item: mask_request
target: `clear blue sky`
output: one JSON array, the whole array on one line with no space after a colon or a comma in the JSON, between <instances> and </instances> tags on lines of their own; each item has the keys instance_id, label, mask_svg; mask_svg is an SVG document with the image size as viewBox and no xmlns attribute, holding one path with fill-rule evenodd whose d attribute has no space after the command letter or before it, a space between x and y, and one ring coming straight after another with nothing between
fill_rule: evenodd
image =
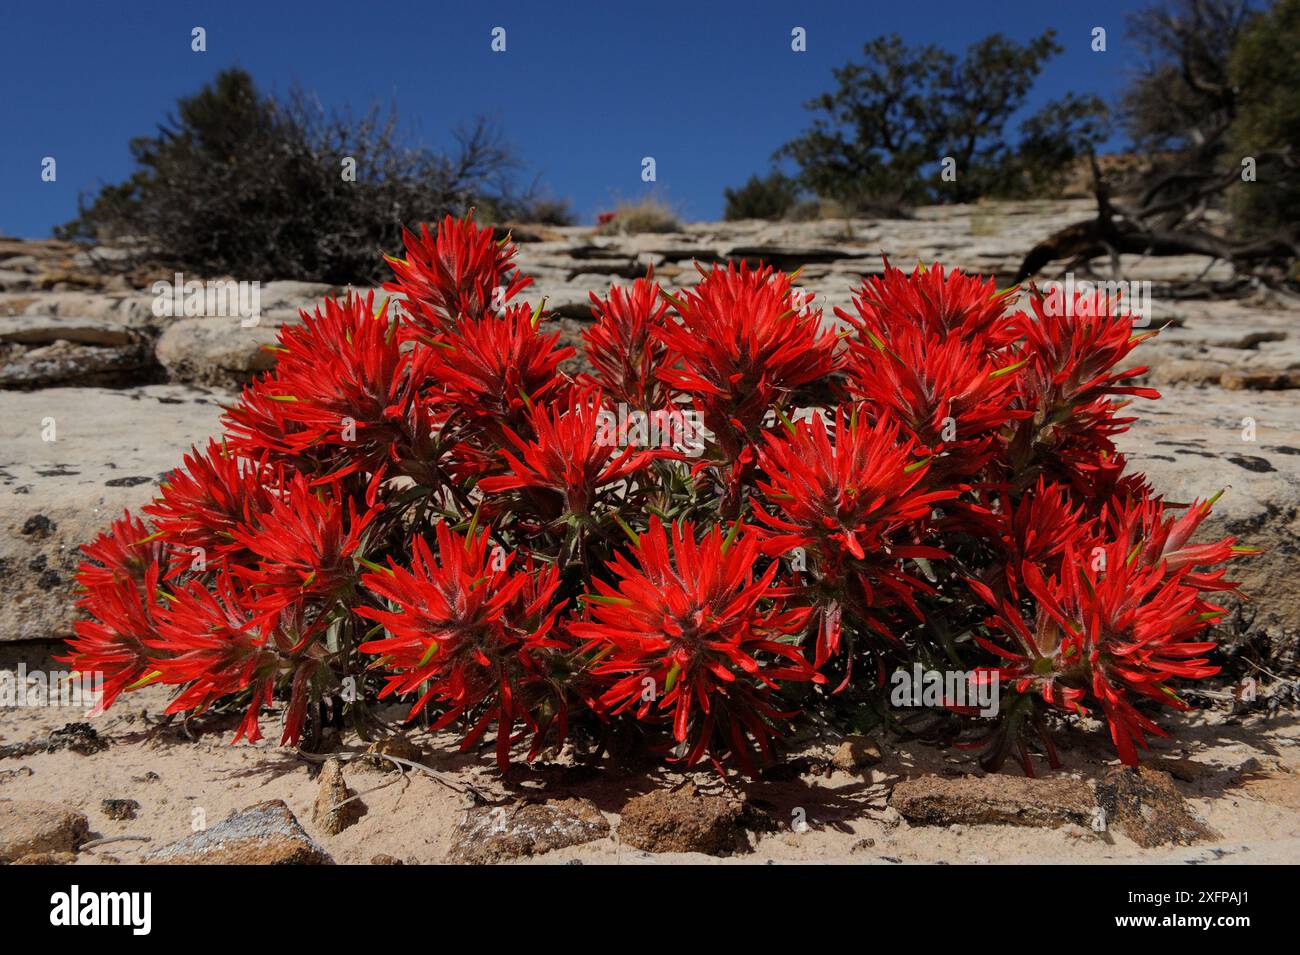
<instances>
[{"instance_id":1,"label":"clear blue sky","mask_svg":"<svg viewBox=\"0 0 1300 955\"><path fill-rule=\"evenodd\" d=\"M641 194L640 159L649 154L657 160L659 186L688 219L717 218L724 188L768 168L771 151L806 126L805 100L829 87L831 69L859 55L864 40L895 31L911 43L932 42L956 51L992 31L1025 40L1051 25L1067 51L1049 63L1035 91L1033 106L1070 89L1111 97L1136 65L1123 37L1125 15L1143 0L927 0L923 2L648 2L382 2L321 0L315 2L43 0L6 4L0 23L0 59L4 74L0 111L0 232L36 237L75 215L78 193L125 177L130 169L128 139L151 132L180 96L195 91L224 66L242 65L266 91L284 93L297 83L329 105L362 110L371 100L395 101L403 120L426 141L441 145L450 126L483 113L495 119L528 166L587 221L619 199ZM1090 52L1091 28L1107 27L1108 53ZM495 25L507 29L507 53L492 53L489 34ZM206 27L208 52L190 52L190 30ZM808 52L790 52L790 30L806 27ZM43 156L57 158L57 183L40 181Z\"/></svg>"}]
</instances>

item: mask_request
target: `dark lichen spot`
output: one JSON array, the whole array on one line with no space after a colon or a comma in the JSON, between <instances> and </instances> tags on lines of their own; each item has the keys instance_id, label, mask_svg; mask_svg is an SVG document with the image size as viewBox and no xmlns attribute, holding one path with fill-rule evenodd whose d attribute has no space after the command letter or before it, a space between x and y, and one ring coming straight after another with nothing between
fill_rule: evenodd
<instances>
[{"instance_id":1,"label":"dark lichen spot","mask_svg":"<svg viewBox=\"0 0 1300 955\"><path fill-rule=\"evenodd\" d=\"M60 585L63 579L60 574L53 570L46 570L37 578L37 587L43 591L48 591Z\"/></svg>"},{"instance_id":2,"label":"dark lichen spot","mask_svg":"<svg viewBox=\"0 0 1300 955\"><path fill-rule=\"evenodd\" d=\"M57 524L51 519L44 515L37 514L28 518L22 528L22 533L26 536L33 536L39 539L47 538L57 528Z\"/></svg>"},{"instance_id":3,"label":"dark lichen spot","mask_svg":"<svg viewBox=\"0 0 1300 955\"><path fill-rule=\"evenodd\" d=\"M111 479L105 482L105 485L111 487L126 487L135 486L150 482L151 478L144 476L130 476Z\"/></svg>"},{"instance_id":4,"label":"dark lichen spot","mask_svg":"<svg viewBox=\"0 0 1300 955\"><path fill-rule=\"evenodd\" d=\"M1241 455L1234 455L1227 458L1231 463L1250 471L1259 473L1272 472L1276 470L1266 459L1257 456Z\"/></svg>"}]
</instances>

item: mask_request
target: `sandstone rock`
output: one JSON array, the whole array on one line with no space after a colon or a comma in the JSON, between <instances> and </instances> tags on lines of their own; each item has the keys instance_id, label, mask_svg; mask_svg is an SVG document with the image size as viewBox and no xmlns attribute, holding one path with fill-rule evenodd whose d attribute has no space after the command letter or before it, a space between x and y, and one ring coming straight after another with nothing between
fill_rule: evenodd
<instances>
[{"instance_id":1,"label":"sandstone rock","mask_svg":"<svg viewBox=\"0 0 1300 955\"><path fill-rule=\"evenodd\" d=\"M1196 782L1216 776L1223 771L1214 766L1188 758L1176 758L1160 756L1152 756L1142 761L1142 765L1160 772L1166 773L1177 779L1186 782Z\"/></svg>"},{"instance_id":2,"label":"sandstone rock","mask_svg":"<svg viewBox=\"0 0 1300 955\"><path fill-rule=\"evenodd\" d=\"M347 291L345 287L319 283L295 280L275 280L261 283L259 295L261 309L265 311L283 309L303 309L312 310L326 298L331 296L338 297L345 295ZM378 292L376 296L376 303L382 298L384 293ZM360 290L363 295L365 290Z\"/></svg>"},{"instance_id":3,"label":"sandstone rock","mask_svg":"<svg viewBox=\"0 0 1300 955\"><path fill-rule=\"evenodd\" d=\"M313 821L330 835L336 835L357 821L367 809L360 800L354 798L356 794L346 785L341 761L332 757L324 763L318 778L319 791L313 807Z\"/></svg>"},{"instance_id":4,"label":"sandstone rock","mask_svg":"<svg viewBox=\"0 0 1300 955\"><path fill-rule=\"evenodd\" d=\"M278 333L276 328L263 325L244 327L238 318L186 318L169 321L157 343L154 353L172 381L228 388L238 388L252 379L255 375L272 367L275 361L274 353L265 348L276 343Z\"/></svg>"},{"instance_id":5,"label":"sandstone rock","mask_svg":"<svg viewBox=\"0 0 1300 955\"><path fill-rule=\"evenodd\" d=\"M22 292L35 288L37 283L37 277L28 272L11 269L0 269L0 291L7 292Z\"/></svg>"},{"instance_id":6,"label":"sandstone rock","mask_svg":"<svg viewBox=\"0 0 1300 955\"><path fill-rule=\"evenodd\" d=\"M1230 366L1223 362L1192 358L1173 358L1165 360L1153 361L1146 379L1152 385L1186 384L1195 386L1216 385Z\"/></svg>"},{"instance_id":7,"label":"sandstone rock","mask_svg":"<svg viewBox=\"0 0 1300 955\"><path fill-rule=\"evenodd\" d=\"M1295 413L1293 396L1281 391L1249 392L1178 387L1164 388L1161 401L1136 401L1126 410L1136 418L1130 430L1116 439L1132 470L1145 472L1155 489L1170 501L1190 502L1224 492L1194 539L1209 540L1229 534L1239 537L1239 544L1262 549L1259 554L1232 561L1228 578L1241 582L1241 590L1249 596L1248 617L1253 619L1249 634L1265 633L1273 648L1272 658L1281 662L1295 658L1300 637L1300 418Z\"/></svg>"},{"instance_id":8,"label":"sandstone rock","mask_svg":"<svg viewBox=\"0 0 1300 955\"><path fill-rule=\"evenodd\" d=\"M123 346L131 343L132 337L128 327L120 323L100 318L66 318L48 315L19 315L0 318L0 342L15 343L26 345L46 345L61 340L84 345L107 346Z\"/></svg>"},{"instance_id":9,"label":"sandstone rock","mask_svg":"<svg viewBox=\"0 0 1300 955\"><path fill-rule=\"evenodd\" d=\"M744 260L751 264L764 263L786 272L791 272L813 263L827 263L849 258L865 258L871 254L865 250L857 250L840 247L821 247L782 245L739 245L728 250L727 257L735 261Z\"/></svg>"},{"instance_id":10,"label":"sandstone rock","mask_svg":"<svg viewBox=\"0 0 1300 955\"><path fill-rule=\"evenodd\" d=\"M1174 843L1185 844L1217 836L1205 824L1193 816L1184 798L1175 786L1169 774L1146 766L1137 768L1121 767L1110 770L1097 787L1097 804L1106 812L1107 825L1119 829L1133 841L1146 848Z\"/></svg>"},{"instance_id":11,"label":"sandstone rock","mask_svg":"<svg viewBox=\"0 0 1300 955\"><path fill-rule=\"evenodd\" d=\"M6 313L36 316L46 320L50 318L80 322L100 319L119 323L131 328L141 328L155 324L157 320L154 314L154 296L134 292L120 293L77 291L58 291L26 294L9 298L9 307L5 309ZM24 303L21 309L13 307L16 300Z\"/></svg>"},{"instance_id":12,"label":"sandstone rock","mask_svg":"<svg viewBox=\"0 0 1300 955\"><path fill-rule=\"evenodd\" d=\"M948 778L929 775L902 781L893 790L889 804L911 823L922 825L986 824L1053 827L1069 824L1089 825L1095 804L1090 788L1081 780L1066 778L1033 779L1003 775Z\"/></svg>"},{"instance_id":13,"label":"sandstone rock","mask_svg":"<svg viewBox=\"0 0 1300 955\"><path fill-rule=\"evenodd\" d=\"M1300 370L1295 369L1281 370L1260 369L1258 370L1231 370L1224 373L1221 379L1221 385L1230 390L1283 390L1300 388Z\"/></svg>"},{"instance_id":14,"label":"sandstone rock","mask_svg":"<svg viewBox=\"0 0 1300 955\"><path fill-rule=\"evenodd\" d=\"M201 832L155 850L144 856L144 861L154 864L287 865L312 865L333 864L333 859L309 837L283 801L276 800L261 803L232 814L225 820Z\"/></svg>"},{"instance_id":15,"label":"sandstone rock","mask_svg":"<svg viewBox=\"0 0 1300 955\"><path fill-rule=\"evenodd\" d=\"M88 838L89 830L87 818L81 813L62 805L36 801L0 800L0 863L7 863L35 853L56 852L73 852Z\"/></svg>"},{"instance_id":16,"label":"sandstone rock","mask_svg":"<svg viewBox=\"0 0 1300 955\"><path fill-rule=\"evenodd\" d=\"M748 851L749 845L744 825L747 814L745 804L737 798L703 794L692 783L675 790L660 789L632 799L622 809L618 832L623 843L651 852L696 852L719 856Z\"/></svg>"},{"instance_id":17,"label":"sandstone rock","mask_svg":"<svg viewBox=\"0 0 1300 955\"><path fill-rule=\"evenodd\" d=\"M370 864L375 865L404 865L403 861L391 855L380 853L371 857Z\"/></svg>"},{"instance_id":18,"label":"sandstone rock","mask_svg":"<svg viewBox=\"0 0 1300 955\"><path fill-rule=\"evenodd\" d=\"M458 826L448 858L451 863L490 864L542 853L603 838L609 834L609 823L591 800L572 798L541 803L518 803L509 807L478 807L467 810Z\"/></svg>"},{"instance_id":19,"label":"sandstone rock","mask_svg":"<svg viewBox=\"0 0 1300 955\"><path fill-rule=\"evenodd\" d=\"M35 389L69 385L108 386L147 381L154 376L154 362L147 346L144 342L118 347L102 347L61 340L29 349L12 349L0 367L0 389Z\"/></svg>"},{"instance_id":20,"label":"sandstone rock","mask_svg":"<svg viewBox=\"0 0 1300 955\"><path fill-rule=\"evenodd\" d=\"M0 594L0 641L23 639L55 639L69 635L75 614L75 570L80 561L79 549L128 508L137 508L154 496L159 476L179 465L182 452L217 431L220 401L229 398L183 387L162 385L120 390L73 388L17 393L0 391Z\"/></svg>"},{"instance_id":21,"label":"sandstone rock","mask_svg":"<svg viewBox=\"0 0 1300 955\"><path fill-rule=\"evenodd\" d=\"M845 738L832 756L832 764L843 772L856 772L863 768L879 763L882 757L878 744L873 740L864 736L851 735Z\"/></svg>"}]
</instances>

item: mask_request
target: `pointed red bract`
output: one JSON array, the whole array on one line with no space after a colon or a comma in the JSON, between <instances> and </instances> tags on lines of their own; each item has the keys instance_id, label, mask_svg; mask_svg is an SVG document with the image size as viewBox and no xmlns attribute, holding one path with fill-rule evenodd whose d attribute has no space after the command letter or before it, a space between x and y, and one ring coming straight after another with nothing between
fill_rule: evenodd
<instances>
[{"instance_id":1,"label":"pointed red bract","mask_svg":"<svg viewBox=\"0 0 1300 955\"><path fill-rule=\"evenodd\" d=\"M660 378L689 396L718 441L725 461L750 460L770 409L787 404L794 390L828 376L836 366L835 338L821 328L821 311L810 306L808 296L796 295L788 276L769 267L754 269L743 263L705 272L701 283L676 298L678 315L661 328L660 337L669 350L680 358L680 365L661 370Z\"/></svg>"},{"instance_id":2,"label":"pointed red bract","mask_svg":"<svg viewBox=\"0 0 1300 955\"><path fill-rule=\"evenodd\" d=\"M784 717L772 694L783 682L821 680L797 649L785 640L803 631L809 619L809 608L784 609L771 585L778 568L774 563L760 577L754 574L760 546L755 534L741 530L728 545L716 525L697 543L691 523L674 524L669 535L658 518L652 518L632 555L636 563L620 555L610 567L618 582L615 586L595 578L596 593L588 598L592 621L572 624L572 632L605 658L594 671L612 682L600 699L612 714L631 710L640 718L670 718L673 738L684 747L685 765L694 765L708 752L717 760L729 754L743 765L752 765L752 742L764 756Z\"/></svg>"},{"instance_id":3,"label":"pointed red bract","mask_svg":"<svg viewBox=\"0 0 1300 955\"><path fill-rule=\"evenodd\" d=\"M387 570L367 574L364 585L396 609L360 608L358 613L383 625L390 635L360 645L362 653L379 655L392 673L380 695L419 693L409 713L412 718L432 701L444 709L434 726L443 728L464 717L468 723L463 748L473 745L493 722L497 723L496 756L502 770L508 765L514 723L522 721L534 734L534 756L554 720L562 739L567 722L564 697L547 671L551 651L567 649L555 629L555 619L563 604L554 600L559 581L554 570L513 569L513 556L490 544L488 531L464 538L441 523L436 528L437 555L423 538L412 541L413 559L409 570L391 562Z\"/></svg>"},{"instance_id":4,"label":"pointed red bract","mask_svg":"<svg viewBox=\"0 0 1300 955\"><path fill-rule=\"evenodd\" d=\"M516 248L507 241L497 241L491 228L477 226L470 214L463 219L446 218L434 233L423 224L418 235L404 230L405 258L388 258L397 279L384 285L385 290L400 293L406 300L403 316L403 336L432 340L465 320L473 322L502 309L532 282L531 278L518 272L513 263Z\"/></svg>"},{"instance_id":5,"label":"pointed red bract","mask_svg":"<svg viewBox=\"0 0 1300 955\"><path fill-rule=\"evenodd\" d=\"M670 399L671 391L662 379L662 372L672 361L662 340L668 317L669 302L663 297L651 271L646 278L637 278L629 290L613 287L605 300L591 293L592 309L595 324L583 332L586 356L596 370L596 380L610 400L643 412L652 412L664 408Z\"/></svg>"}]
</instances>

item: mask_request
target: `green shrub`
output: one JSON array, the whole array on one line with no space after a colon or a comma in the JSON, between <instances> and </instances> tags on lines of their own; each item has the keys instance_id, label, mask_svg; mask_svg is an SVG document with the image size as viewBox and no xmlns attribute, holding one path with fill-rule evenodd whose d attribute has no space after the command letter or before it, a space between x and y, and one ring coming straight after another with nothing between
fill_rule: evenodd
<instances>
[{"instance_id":1,"label":"green shrub","mask_svg":"<svg viewBox=\"0 0 1300 955\"><path fill-rule=\"evenodd\" d=\"M475 205L491 216L518 217L528 202L510 194L509 174L516 164L493 130L482 121L456 132L457 149L449 156L404 141L393 112L372 107L362 118L327 113L299 92L282 101L261 95L246 71L226 69L198 93L183 99L156 135L133 140L130 147L137 168L126 182L105 186L89 204L83 201L78 218L55 231L60 237L103 242L125 240L150 262L202 274L229 274L252 279L291 278L337 283L374 281L382 277L382 254L400 249L403 222L433 221ZM355 163L355 179L348 176L349 160Z\"/></svg>"},{"instance_id":2,"label":"green shrub","mask_svg":"<svg viewBox=\"0 0 1300 955\"><path fill-rule=\"evenodd\" d=\"M776 220L786 218L799 201L801 191L797 181L779 171L774 171L763 178L754 173L742 187L724 189L725 206L724 218L729 221L745 219L761 219Z\"/></svg>"},{"instance_id":3,"label":"green shrub","mask_svg":"<svg viewBox=\"0 0 1300 955\"><path fill-rule=\"evenodd\" d=\"M1296 229L1300 219L1300 128L1300 0L1280 0L1272 9L1257 16L1245 27L1229 58L1229 74L1236 91L1237 111L1228 134L1227 167L1238 167L1245 156L1257 159L1256 182L1238 182L1233 188L1232 207L1245 229Z\"/></svg>"}]
</instances>

